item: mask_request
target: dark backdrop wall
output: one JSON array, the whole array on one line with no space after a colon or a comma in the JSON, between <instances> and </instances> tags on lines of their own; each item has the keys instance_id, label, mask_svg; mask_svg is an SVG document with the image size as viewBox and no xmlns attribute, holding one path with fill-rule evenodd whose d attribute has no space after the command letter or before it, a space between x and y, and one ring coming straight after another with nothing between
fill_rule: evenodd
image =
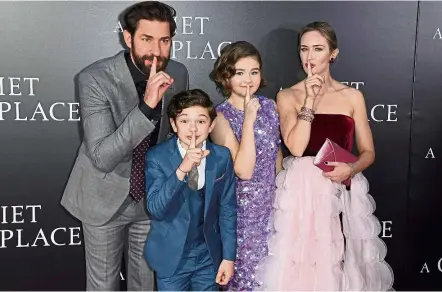
<instances>
[{"instance_id":1,"label":"dark backdrop wall","mask_svg":"<svg viewBox=\"0 0 442 292\"><path fill-rule=\"evenodd\" d=\"M177 32L170 57L185 64L189 70L191 88L198 87L207 91L218 104L222 99L207 76L220 49L228 43L239 40L246 40L256 45L262 53L264 65L263 72L269 84L261 93L273 99L280 88L288 87L304 78L297 53L298 33L302 25L315 20L328 21L337 31L340 53L331 71L335 78L362 91L366 99L367 109L376 147L376 162L365 173L370 183L370 192L378 204L375 213L383 225L381 236L388 246L387 260L395 272L395 290L442 290L442 195L438 184L441 171L442 134L437 130L442 121L441 77L442 25L440 19L442 4L437 2L287 2L180 2L168 2L177 9ZM79 145L81 136L79 107L74 78L81 69L99 59L116 54L122 47L119 14L133 2L2 2L0 6L0 35L3 40L0 54L0 290L82 290L85 284L82 238L80 224L60 206L59 202Z\"/></svg>"}]
</instances>

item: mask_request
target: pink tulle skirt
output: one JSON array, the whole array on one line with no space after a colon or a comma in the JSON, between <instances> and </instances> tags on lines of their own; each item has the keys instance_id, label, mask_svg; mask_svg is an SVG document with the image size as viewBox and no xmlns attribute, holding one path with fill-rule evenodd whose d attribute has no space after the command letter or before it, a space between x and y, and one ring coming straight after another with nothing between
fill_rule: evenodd
<instances>
[{"instance_id":1,"label":"pink tulle skirt","mask_svg":"<svg viewBox=\"0 0 442 292\"><path fill-rule=\"evenodd\" d=\"M368 191L368 182L362 174L358 174L352 179L351 190L347 191L344 185L335 183L324 177L321 170L313 165L313 157L295 158L291 156L284 159L284 169L278 175L276 181L277 188L272 219L274 231L268 241L269 255L260 262L256 269L256 278L261 285L258 290L280 290L372 291L384 291L392 289L393 279L392 269L384 260L387 249L385 244L378 236L381 231L380 221L373 215L375 203ZM342 213L342 226L341 222L340 213Z\"/></svg>"}]
</instances>

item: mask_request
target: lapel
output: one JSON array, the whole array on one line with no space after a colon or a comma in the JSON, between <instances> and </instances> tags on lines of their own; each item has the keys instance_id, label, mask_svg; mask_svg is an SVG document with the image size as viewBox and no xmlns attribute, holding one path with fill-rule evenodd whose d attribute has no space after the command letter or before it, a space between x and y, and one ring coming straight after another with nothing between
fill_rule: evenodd
<instances>
[{"instance_id":1,"label":"lapel","mask_svg":"<svg viewBox=\"0 0 442 292\"><path fill-rule=\"evenodd\" d=\"M171 165L173 171L174 171L178 168L182 161L182 158L177 145L177 137L175 134L174 137L172 139L168 140L169 145L169 153L170 151L169 161Z\"/></svg>"},{"instance_id":2,"label":"lapel","mask_svg":"<svg viewBox=\"0 0 442 292\"><path fill-rule=\"evenodd\" d=\"M176 171L176 170L182 162L183 158L182 158L177 145L177 137L175 134L172 138L168 140L169 146L169 154L170 152L169 161L172 169L172 173ZM189 194L188 192L188 188L184 188L184 196L187 198Z\"/></svg>"},{"instance_id":3,"label":"lapel","mask_svg":"<svg viewBox=\"0 0 442 292\"><path fill-rule=\"evenodd\" d=\"M125 51L123 50L116 56L115 63L115 75L119 82L117 87L120 92L120 98L117 100L119 101L122 114L122 117L126 117L129 112L133 110L134 106L138 105L139 99L137 91L133 80L125 59L124 55Z\"/></svg>"},{"instance_id":4,"label":"lapel","mask_svg":"<svg viewBox=\"0 0 442 292\"><path fill-rule=\"evenodd\" d=\"M206 150L210 150L210 154L206 157L205 182L205 203L204 218L206 218L211 199L213 193L213 189L216 176L217 163L215 154L215 150L213 146L213 144L208 141L206 143Z\"/></svg>"},{"instance_id":5,"label":"lapel","mask_svg":"<svg viewBox=\"0 0 442 292\"><path fill-rule=\"evenodd\" d=\"M167 90L163 97L163 99L161 103L162 108L161 111L161 118L159 122L160 123L159 130L157 138L157 144L165 140L166 133L165 132L165 131L169 132L168 126L169 124L167 112L167 105L164 104L166 104ZM178 150L177 148L178 154L180 154Z\"/></svg>"},{"instance_id":6,"label":"lapel","mask_svg":"<svg viewBox=\"0 0 442 292\"><path fill-rule=\"evenodd\" d=\"M167 112L167 108L171 99L174 94L176 90L175 89L176 83L175 85L175 81L168 89L165 93L163 97L162 104L162 117L160 122L160 126L158 136L157 143L159 143L164 140L168 138L168 134L172 134ZM164 70L169 76L173 77L173 74L171 73L169 68L169 64Z\"/></svg>"}]
</instances>

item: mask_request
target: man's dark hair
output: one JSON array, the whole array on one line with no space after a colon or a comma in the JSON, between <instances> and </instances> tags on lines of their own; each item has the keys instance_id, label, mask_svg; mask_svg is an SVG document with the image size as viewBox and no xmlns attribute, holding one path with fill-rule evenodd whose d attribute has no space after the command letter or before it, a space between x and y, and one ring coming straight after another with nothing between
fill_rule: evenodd
<instances>
[{"instance_id":1,"label":"man's dark hair","mask_svg":"<svg viewBox=\"0 0 442 292\"><path fill-rule=\"evenodd\" d=\"M153 21L169 22L170 30L170 36L173 37L175 33L176 27L176 23L174 19L176 15L175 9L168 5L160 2L154 1L144 1L133 5L126 9L124 13L123 20L124 29L128 31L132 36L135 34L138 24L138 22L142 19Z\"/></svg>"},{"instance_id":2,"label":"man's dark hair","mask_svg":"<svg viewBox=\"0 0 442 292\"><path fill-rule=\"evenodd\" d=\"M185 109L195 106L200 106L207 109L209 113L209 115L211 122L216 118L217 114L215 109L213 103L210 98L209 95L202 90L198 89L194 89L190 90L184 91L178 93L173 96L168 106L167 111L169 118L176 120L177 116Z\"/></svg>"}]
</instances>

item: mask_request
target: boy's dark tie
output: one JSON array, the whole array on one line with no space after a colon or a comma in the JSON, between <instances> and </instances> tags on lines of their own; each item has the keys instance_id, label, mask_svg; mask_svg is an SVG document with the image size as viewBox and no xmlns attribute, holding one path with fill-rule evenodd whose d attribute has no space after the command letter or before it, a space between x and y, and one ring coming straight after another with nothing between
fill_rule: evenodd
<instances>
[{"instance_id":1,"label":"boy's dark tie","mask_svg":"<svg viewBox=\"0 0 442 292\"><path fill-rule=\"evenodd\" d=\"M191 169L189 173L188 174L188 184L189 188L193 190L197 190L198 188L198 182L199 176L197 166L194 165Z\"/></svg>"}]
</instances>

